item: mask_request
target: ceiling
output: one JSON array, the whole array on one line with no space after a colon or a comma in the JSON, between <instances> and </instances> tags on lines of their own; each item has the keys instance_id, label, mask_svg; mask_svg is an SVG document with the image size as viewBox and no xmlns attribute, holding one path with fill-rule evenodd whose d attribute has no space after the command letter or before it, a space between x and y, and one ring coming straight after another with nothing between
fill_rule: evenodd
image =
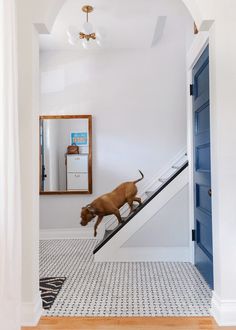
<instances>
[{"instance_id":1,"label":"ceiling","mask_svg":"<svg viewBox=\"0 0 236 330\"><path fill-rule=\"evenodd\" d=\"M75 46L68 44L66 31L70 25L77 26L80 31L85 20L85 15L81 10L83 5L88 4L93 6L94 10L89 16L89 20L93 25L95 32L99 32L102 37L102 49L146 49L156 46L161 39L166 30L166 23L171 21L175 22L176 26L180 24L189 24L191 18L187 10L183 5L181 0L93 0L87 2L79 0L67 0L58 15L50 35L40 35L40 48L42 51L51 50L84 50L81 43ZM93 49L100 49L96 44ZM172 30L168 29L169 33ZM176 18L179 19L177 23Z\"/></svg>"}]
</instances>

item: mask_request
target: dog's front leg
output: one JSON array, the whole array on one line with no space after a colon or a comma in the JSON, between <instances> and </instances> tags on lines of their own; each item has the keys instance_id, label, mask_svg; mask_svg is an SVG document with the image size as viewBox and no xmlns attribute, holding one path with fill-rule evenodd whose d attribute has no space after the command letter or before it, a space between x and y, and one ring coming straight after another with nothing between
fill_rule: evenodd
<instances>
[{"instance_id":1,"label":"dog's front leg","mask_svg":"<svg viewBox=\"0 0 236 330\"><path fill-rule=\"evenodd\" d=\"M114 211L114 214L117 218L119 223L122 223L123 221L120 214L120 213L118 209Z\"/></svg>"},{"instance_id":2,"label":"dog's front leg","mask_svg":"<svg viewBox=\"0 0 236 330\"><path fill-rule=\"evenodd\" d=\"M97 235L97 228L101 221L102 221L103 217L104 216L98 216L97 220L94 227L94 237L98 236Z\"/></svg>"},{"instance_id":3,"label":"dog's front leg","mask_svg":"<svg viewBox=\"0 0 236 330\"><path fill-rule=\"evenodd\" d=\"M142 203L141 198L136 196L134 199L134 201L138 202L140 206Z\"/></svg>"}]
</instances>

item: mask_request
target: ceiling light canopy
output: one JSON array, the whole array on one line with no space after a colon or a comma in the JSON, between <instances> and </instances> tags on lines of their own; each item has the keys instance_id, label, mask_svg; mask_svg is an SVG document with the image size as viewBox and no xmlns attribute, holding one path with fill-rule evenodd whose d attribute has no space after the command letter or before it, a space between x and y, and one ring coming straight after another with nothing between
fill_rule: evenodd
<instances>
[{"instance_id":1,"label":"ceiling light canopy","mask_svg":"<svg viewBox=\"0 0 236 330\"><path fill-rule=\"evenodd\" d=\"M88 15L93 11L93 7L89 5L86 5L82 7L82 11L86 14L86 21L83 25L82 31L80 32L78 28L75 26L69 26L68 31L67 29L68 42L73 45L77 45L82 40L82 44L85 49L88 49L95 40L100 47L101 43L100 40L99 35L94 32L94 30L93 26L88 20Z\"/></svg>"}]
</instances>

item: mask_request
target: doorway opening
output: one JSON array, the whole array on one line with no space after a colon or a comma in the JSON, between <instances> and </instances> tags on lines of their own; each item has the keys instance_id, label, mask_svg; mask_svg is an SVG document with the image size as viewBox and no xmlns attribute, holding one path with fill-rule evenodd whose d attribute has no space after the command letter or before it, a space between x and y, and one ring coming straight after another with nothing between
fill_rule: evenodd
<instances>
[{"instance_id":1,"label":"doorway opening","mask_svg":"<svg viewBox=\"0 0 236 330\"><path fill-rule=\"evenodd\" d=\"M152 263L146 261L138 262L107 264L93 262L91 253L95 240L91 238L84 240L79 237L71 237L63 223L62 215L73 231L79 215L78 199L60 198L58 209L52 210L49 206L49 200L41 200L42 229L60 229L61 241L55 234L55 230L49 240L42 240L41 251L41 276L65 276L67 279L56 301L53 309L46 315L122 315L156 315L200 315L204 316L210 314L211 291L188 259L187 264L177 261L168 262L164 260ZM157 18L152 36L149 40L149 45L140 50L139 40L136 40L132 50L122 50L132 43L128 40L117 40L120 44L120 50L113 44L110 49L95 50L96 56L90 52L82 54L71 50L67 44L64 50L65 38L61 42L56 31L53 45L49 46L46 37L42 37L41 42L42 51L40 56L42 73L43 98L41 114L63 114L67 111L74 114L82 111L95 111L98 128L101 109L97 113L93 106L106 95L106 103L102 104L106 112L122 99L118 115L114 110L108 121L111 123L114 117L121 128L126 120L120 115L121 109L128 105L129 111L125 110L129 122L135 117L135 124L139 130L138 134L144 127L142 120L144 114L140 117L128 114L132 105L131 100L138 96L138 92L133 90L134 82L140 81L140 72L137 76L138 70L149 79L150 87L144 91L145 99L137 98L136 115L139 102L144 110L145 100L150 99L150 92L157 81L153 79L155 73L160 73L164 62L160 62L159 70L155 71L153 61L158 54L168 58L178 57L178 51L174 52L164 53L162 46L168 44L178 47L180 42L179 38L175 39L173 35L174 31L178 34L179 20L171 11L168 18L167 9L160 17L167 17L160 22ZM151 132L156 129L156 123L161 117L163 126L166 122L169 136L175 129L173 122L178 122L177 110L172 112L164 107L164 101L163 106L167 115L169 111L169 118L154 115L153 105L149 104L145 111L152 108L152 118L148 123L149 127L146 133L151 141L152 136ZM103 76L107 75L107 80L113 89L119 90L124 81L119 81L119 73L125 66L127 62L132 71L126 71L126 78L128 82L126 89L115 98L113 93L111 99L107 98L107 92L108 84L104 85ZM111 131L110 124L105 126L105 119L103 129L113 143L109 145L103 136L96 135L96 146L103 144L111 152L113 144L115 154L121 140L116 138L113 125ZM170 77L176 77L181 70L175 66L176 71L166 70L167 79L158 82L158 90L170 88ZM169 147L171 152L171 142L168 147L167 142L163 147L163 164L169 156L165 153ZM187 246L191 250L190 228L188 222ZM92 200L81 196L80 200L81 206ZM99 95L88 81L94 81L97 90L99 85ZM131 309L127 309L130 299L136 302ZM192 19L188 18L188 24L193 32L193 24ZM61 23L58 23L59 30L63 26L62 12L60 14ZM114 174L109 167L110 173L106 170L106 175L111 178ZM182 137L176 135L171 141L180 141ZM118 64L112 73L111 66L112 62ZM112 158L111 165L115 166L118 158ZM186 64L181 57L181 68L186 68ZM191 38L187 34L186 43L191 44ZM56 205L56 197L53 195L51 202ZM137 9L139 15L143 14L141 6ZM125 104L122 95L129 95ZM147 157L143 162L144 166L150 161ZM61 227L53 227L53 220ZM177 108L176 103L172 103L172 109ZM129 74L132 75L133 82L129 81ZM123 141L128 142L128 133ZM109 75L105 70L109 64ZM177 88L176 80L172 90ZM152 154L145 150L145 156ZM71 210L73 206L76 211L72 214ZM148 67L148 62L152 63L152 68ZM164 95L167 103L168 95ZM155 299L162 296L163 300ZM104 300L110 304L103 304ZM66 240L66 235L71 238ZM182 94L185 98L185 90ZM109 56L105 55L108 50ZM158 130L163 131L160 126ZM45 226L46 222L50 227Z\"/></svg>"}]
</instances>

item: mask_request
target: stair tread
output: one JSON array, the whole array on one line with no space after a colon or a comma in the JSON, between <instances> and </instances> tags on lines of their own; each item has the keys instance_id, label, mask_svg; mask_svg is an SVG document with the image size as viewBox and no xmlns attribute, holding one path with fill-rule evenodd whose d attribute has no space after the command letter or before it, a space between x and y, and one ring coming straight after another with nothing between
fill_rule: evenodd
<instances>
[{"instance_id":1,"label":"stair tread","mask_svg":"<svg viewBox=\"0 0 236 330\"><path fill-rule=\"evenodd\" d=\"M145 193L148 197L152 195L155 191L146 191Z\"/></svg>"},{"instance_id":2,"label":"stair tread","mask_svg":"<svg viewBox=\"0 0 236 330\"><path fill-rule=\"evenodd\" d=\"M110 234L120 226L122 226L122 224L118 224L115 228L111 230L107 229L106 228L104 236L102 240L106 239L109 235L110 237ZM131 213L127 216L125 217L121 217L124 222L128 220L130 216L133 212ZM134 207L133 211L139 207L139 205L138 205Z\"/></svg>"},{"instance_id":3,"label":"stair tread","mask_svg":"<svg viewBox=\"0 0 236 330\"><path fill-rule=\"evenodd\" d=\"M172 169L180 169L181 167L182 166L174 165L173 164Z\"/></svg>"},{"instance_id":4,"label":"stair tread","mask_svg":"<svg viewBox=\"0 0 236 330\"><path fill-rule=\"evenodd\" d=\"M159 178L159 181L163 183L167 181L169 179L163 178Z\"/></svg>"}]
</instances>

